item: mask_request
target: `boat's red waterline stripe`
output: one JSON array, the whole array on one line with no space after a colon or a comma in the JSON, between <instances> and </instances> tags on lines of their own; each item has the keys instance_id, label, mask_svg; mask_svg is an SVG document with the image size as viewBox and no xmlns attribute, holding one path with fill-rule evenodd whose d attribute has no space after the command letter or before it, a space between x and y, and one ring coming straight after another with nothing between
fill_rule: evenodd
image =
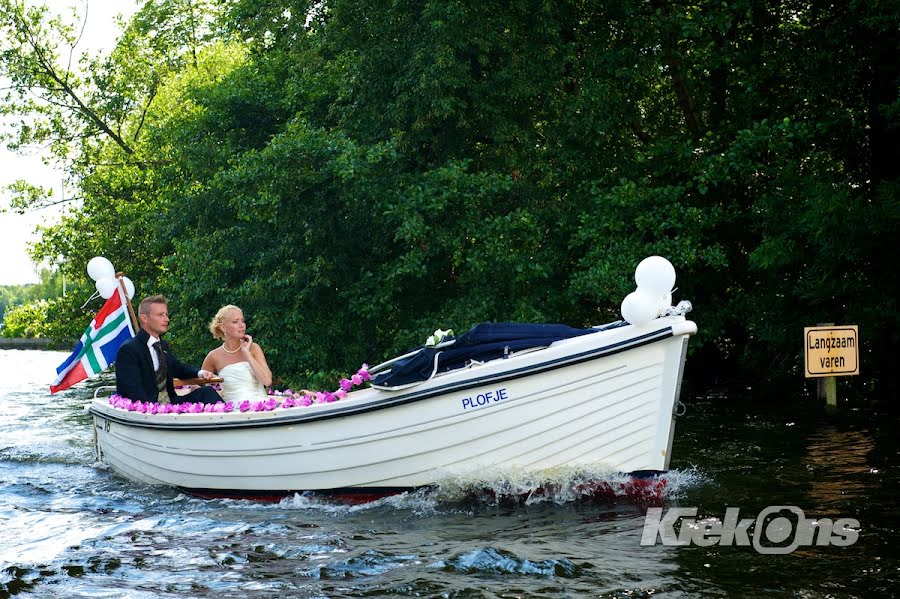
<instances>
[{"instance_id":1,"label":"boat's red waterline stripe","mask_svg":"<svg viewBox=\"0 0 900 599\"><path fill-rule=\"evenodd\" d=\"M205 499L233 499L263 502L279 502L296 494L311 493L315 498L342 503L355 504L368 503L386 497L416 490L410 487L345 488L315 491L283 490L243 490L185 488L179 487L180 491Z\"/></svg>"},{"instance_id":2,"label":"boat's red waterline stripe","mask_svg":"<svg viewBox=\"0 0 900 599\"><path fill-rule=\"evenodd\" d=\"M308 495L318 500L353 505L368 503L391 496L433 487L399 487L345 488L311 491L283 490L241 490L180 488L181 491L204 499L232 499L262 502L279 502L296 494ZM653 476L629 476L625 481L594 480L582 481L571 488L578 500L611 502L624 501L640 505L659 505L663 500L663 494L668 482L663 473L657 473ZM516 502L543 497L551 499L562 491L551 483L521 495L509 494L499 494L493 489L488 488L471 490L466 499L482 500L490 502Z\"/></svg>"}]
</instances>

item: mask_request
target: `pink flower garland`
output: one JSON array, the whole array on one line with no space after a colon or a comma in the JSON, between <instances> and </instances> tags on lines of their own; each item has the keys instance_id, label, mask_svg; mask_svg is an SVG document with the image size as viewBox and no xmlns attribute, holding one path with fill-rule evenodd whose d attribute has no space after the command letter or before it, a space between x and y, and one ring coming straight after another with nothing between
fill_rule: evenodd
<instances>
[{"instance_id":1,"label":"pink flower garland","mask_svg":"<svg viewBox=\"0 0 900 599\"><path fill-rule=\"evenodd\" d=\"M254 401L246 400L237 405L232 402L218 402L214 404L193 403L163 404L152 402L133 401L118 394L110 395L109 404L116 408L128 411L149 414L216 413L223 413L236 411L247 412L273 411L278 408L306 407L315 404L329 403L346 398L353 387L360 386L371 379L367 364L363 364L356 374L340 380L339 389L333 392L318 392L310 394L304 394L288 389L282 391L268 390L269 399Z\"/></svg>"}]
</instances>

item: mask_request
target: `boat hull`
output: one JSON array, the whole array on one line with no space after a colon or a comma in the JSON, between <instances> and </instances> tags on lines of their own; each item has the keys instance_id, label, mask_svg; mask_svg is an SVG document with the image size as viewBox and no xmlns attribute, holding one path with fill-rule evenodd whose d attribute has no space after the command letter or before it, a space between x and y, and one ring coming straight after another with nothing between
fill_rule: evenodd
<instances>
[{"instance_id":1,"label":"boat hull","mask_svg":"<svg viewBox=\"0 0 900 599\"><path fill-rule=\"evenodd\" d=\"M639 327L627 326L560 341L548 347L437 376L411 389L395 390L364 389L334 403L257 412L150 415L122 410L99 398L90 405L99 459L115 472L133 480L217 494L289 493L298 491L337 492L387 492L435 484L446 477L463 477L493 469L539 471L563 467L600 465L614 472L665 471L669 468L675 416L688 339L697 326L681 317L667 317Z\"/></svg>"}]
</instances>

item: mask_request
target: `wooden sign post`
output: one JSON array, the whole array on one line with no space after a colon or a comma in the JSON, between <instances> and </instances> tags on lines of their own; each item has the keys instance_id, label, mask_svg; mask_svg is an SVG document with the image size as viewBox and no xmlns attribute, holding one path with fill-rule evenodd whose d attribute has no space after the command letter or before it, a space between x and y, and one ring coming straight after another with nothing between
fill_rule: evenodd
<instances>
[{"instance_id":1,"label":"wooden sign post","mask_svg":"<svg viewBox=\"0 0 900 599\"><path fill-rule=\"evenodd\" d=\"M829 323L813 327L804 327L805 374L806 378L819 378L818 395L820 399L824 398L828 407L836 408L836 376L859 375L859 342L857 325L837 326Z\"/></svg>"}]
</instances>

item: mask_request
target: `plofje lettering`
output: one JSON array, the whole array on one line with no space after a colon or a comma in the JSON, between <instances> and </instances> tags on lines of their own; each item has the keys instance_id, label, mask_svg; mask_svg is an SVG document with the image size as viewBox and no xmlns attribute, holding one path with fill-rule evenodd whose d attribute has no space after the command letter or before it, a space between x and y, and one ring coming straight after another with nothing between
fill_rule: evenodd
<instances>
[{"instance_id":1,"label":"plofje lettering","mask_svg":"<svg viewBox=\"0 0 900 599\"><path fill-rule=\"evenodd\" d=\"M505 388L500 389L485 391L472 396L463 398L462 401L462 406L464 410L488 405L508 399L508 394Z\"/></svg>"}]
</instances>

